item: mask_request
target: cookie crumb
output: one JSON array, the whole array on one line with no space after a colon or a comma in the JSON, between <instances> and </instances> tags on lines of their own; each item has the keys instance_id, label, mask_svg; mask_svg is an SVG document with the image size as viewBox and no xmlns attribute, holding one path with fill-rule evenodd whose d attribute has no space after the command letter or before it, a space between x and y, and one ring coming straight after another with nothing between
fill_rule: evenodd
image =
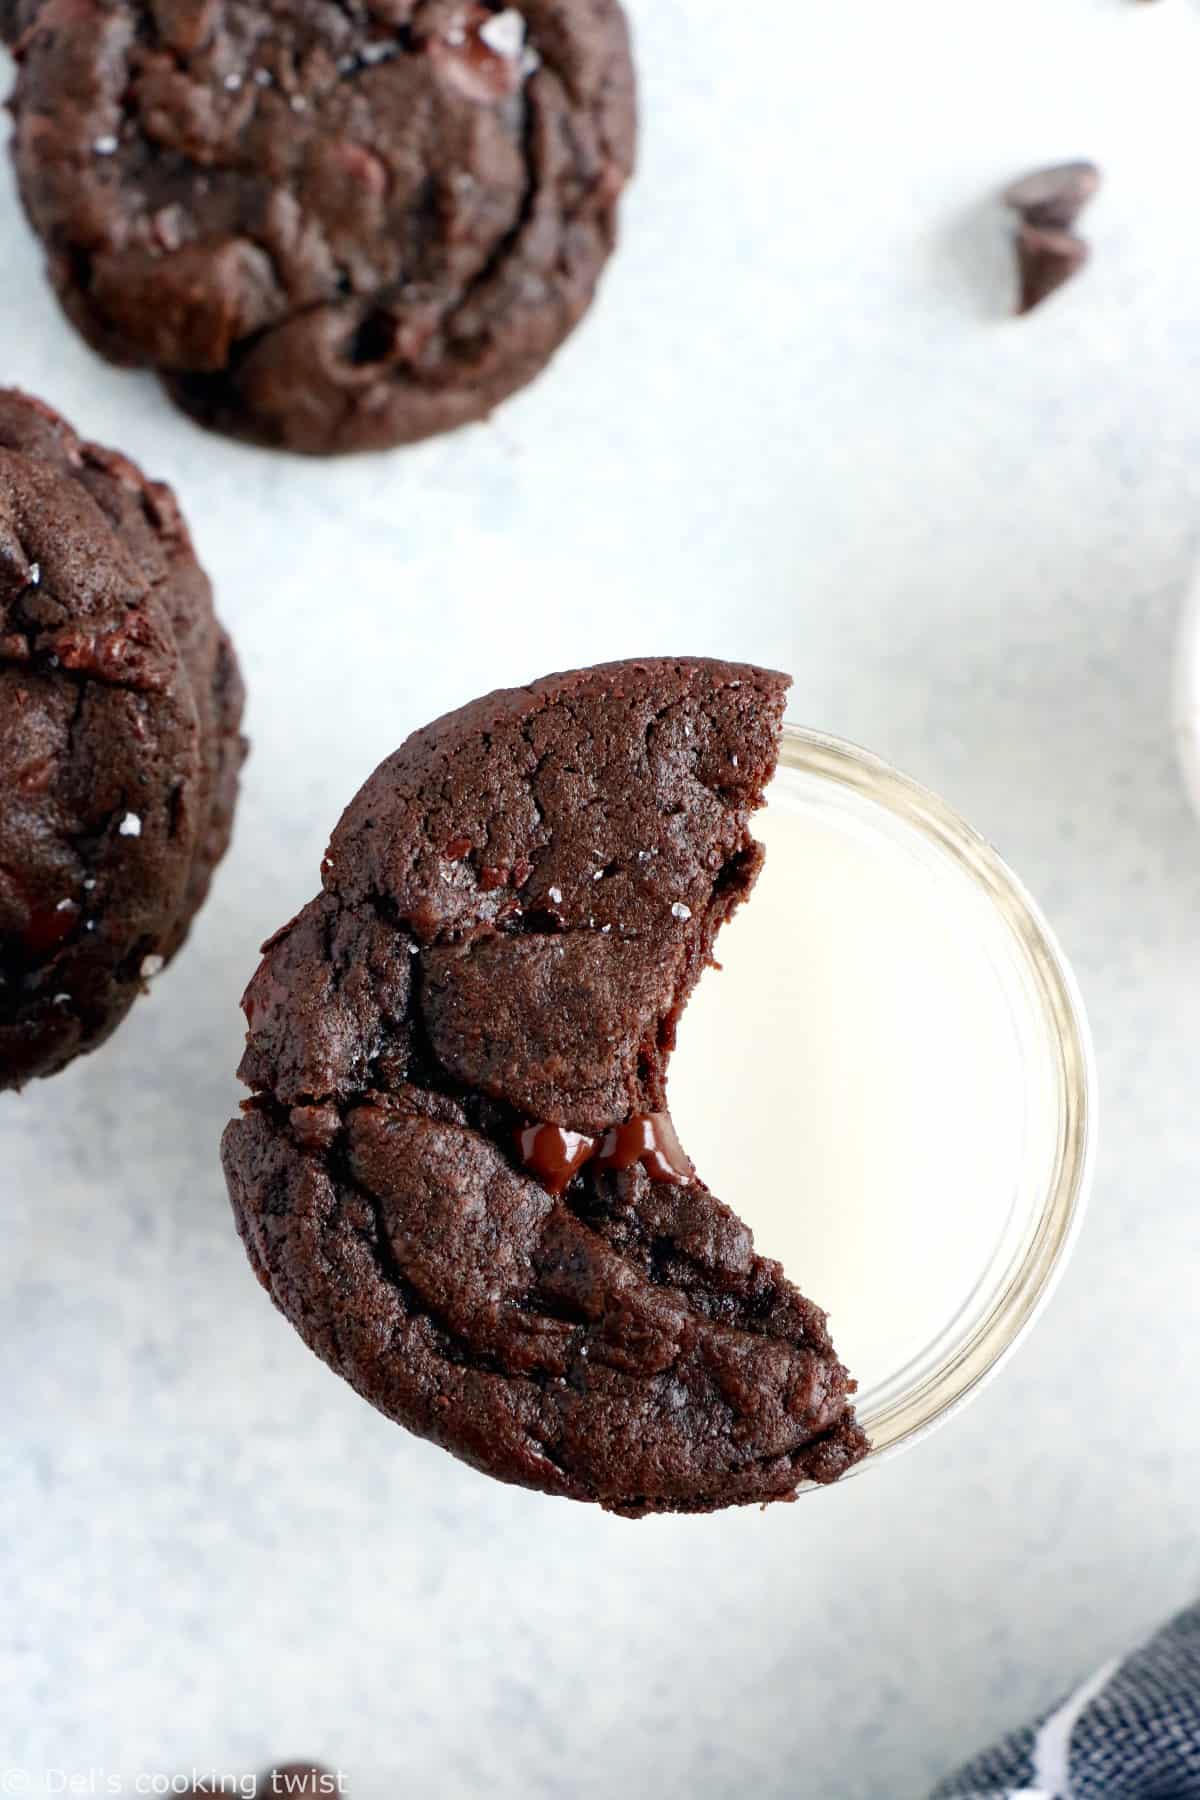
<instances>
[{"instance_id":1,"label":"cookie crumb","mask_svg":"<svg viewBox=\"0 0 1200 1800\"><path fill-rule=\"evenodd\" d=\"M1077 160L1036 169L1010 184L1003 193L1004 203L1019 215L1021 222L1015 241L1019 278L1017 313L1022 316L1037 307L1083 267L1090 257L1089 246L1073 229L1079 217L1099 189L1102 177L1097 165L1087 160Z\"/></svg>"}]
</instances>

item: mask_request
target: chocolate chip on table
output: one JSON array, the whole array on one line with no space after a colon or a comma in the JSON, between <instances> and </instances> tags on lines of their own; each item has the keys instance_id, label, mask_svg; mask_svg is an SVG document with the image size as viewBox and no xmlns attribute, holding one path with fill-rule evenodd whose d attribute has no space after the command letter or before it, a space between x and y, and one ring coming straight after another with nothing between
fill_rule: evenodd
<instances>
[{"instance_id":1,"label":"chocolate chip on table","mask_svg":"<svg viewBox=\"0 0 1200 1800\"><path fill-rule=\"evenodd\" d=\"M1010 184L1003 194L1004 202L1021 218L1015 241L1019 278L1017 313L1022 316L1037 307L1083 267L1090 257L1089 245L1072 230L1080 215L1098 191L1101 181L1100 169L1091 161L1077 160L1036 169Z\"/></svg>"},{"instance_id":2,"label":"chocolate chip on table","mask_svg":"<svg viewBox=\"0 0 1200 1800\"><path fill-rule=\"evenodd\" d=\"M1019 277L1018 314L1026 315L1047 299L1083 267L1090 257L1090 248L1084 240L1066 231L1024 224L1018 232L1016 242Z\"/></svg>"},{"instance_id":3,"label":"chocolate chip on table","mask_svg":"<svg viewBox=\"0 0 1200 1800\"><path fill-rule=\"evenodd\" d=\"M1098 191L1102 179L1100 169L1090 161L1078 160L1038 169L1012 183L1004 192L1004 201L1029 225L1065 231L1073 227L1082 211Z\"/></svg>"}]
</instances>

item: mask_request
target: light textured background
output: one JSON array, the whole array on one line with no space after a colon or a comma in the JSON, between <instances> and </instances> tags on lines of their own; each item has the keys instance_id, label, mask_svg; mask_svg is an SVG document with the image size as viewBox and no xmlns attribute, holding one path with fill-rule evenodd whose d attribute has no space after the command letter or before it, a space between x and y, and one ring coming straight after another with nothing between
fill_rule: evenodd
<instances>
[{"instance_id":1,"label":"light textured background","mask_svg":"<svg viewBox=\"0 0 1200 1800\"><path fill-rule=\"evenodd\" d=\"M1200 842L1170 755L1168 658L1200 521L1200 231L1195 216L1200 0L904 0L634 1L645 115L643 166L601 305L547 379L487 428L406 454L333 466L302 465L207 439L170 412L151 382L95 362L56 315L6 179L0 189L2 370L177 482L247 668L254 744L235 847L188 952L102 1055L0 1109L0 1483L0 1758L34 1770L248 1768L282 1754L340 1761L357 1795L775 1797L910 1800L951 1763L1193 1595L1200 1582L1200 1358L1196 1357L1200 1152L1195 1093L1200 985ZM251 1279L229 1221L214 1146L235 1097L239 994L261 937L310 895L328 829L365 772L415 724L487 687L583 660L678 649L761 659L796 671L795 717L866 742L942 791L997 842L1041 897L1074 959L1093 1013L1106 1114L1097 1191L1079 1254L1047 1318L1003 1378L957 1423L906 1459L791 1509L634 1526L490 1484L378 1419L303 1349ZM1088 222L1098 255L1087 276L1030 322L1008 323L1005 224L985 198L1025 166L1076 153L1098 157L1110 179Z\"/></svg>"}]
</instances>

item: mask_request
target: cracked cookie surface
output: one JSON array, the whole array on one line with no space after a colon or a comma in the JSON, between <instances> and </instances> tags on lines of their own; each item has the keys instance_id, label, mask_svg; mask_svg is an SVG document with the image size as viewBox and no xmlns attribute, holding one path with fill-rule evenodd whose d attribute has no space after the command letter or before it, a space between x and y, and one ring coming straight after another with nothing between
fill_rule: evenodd
<instances>
[{"instance_id":1,"label":"cracked cookie surface","mask_svg":"<svg viewBox=\"0 0 1200 1800\"><path fill-rule=\"evenodd\" d=\"M170 488L149 480L121 454L84 442L51 408L9 389L0 391L0 1088L52 1074L108 1037L151 975L178 951L228 842L244 745L239 734L243 692L233 651L213 612L211 592Z\"/></svg>"},{"instance_id":2,"label":"cracked cookie surface","mask_svg":"<svg viewBox=\"0 0 1200 1800\"><path fill-rule=\"evenodd\" d=\"M524 0L520 10L453 0L43 0L19 45L13 151L22 198L64 309L91 344L115 361L157 368L176 401L206 426L302 452L327 453L402 444L479 419L539 372L585 312L615 239L618 198L633 168L634 83L625 21L616 0Z\"/></svg>"},{"instance_id":3,"label":"cracked cookie surface","mask_svg":"<svg viewBox=\"0 0 1200 1800\"><path fill-rule=\"evenodd\" d=\"M270 942L244 1000L249 1032L240 1074L255 1095L225 1134L223 1157L236 1219L258 1278L311 1347L384 1413L496 1477L633 1516L791 1498L800 1482L837 1480L867 1450L823 1314L797 1291L693 1170L668 1130L666 1075L677 1022L723 921L750 891L762 859L747 822L774 770L787 678L749 666L665 658L578 671L484 698L414 734L368 781L338 823L323 868L323 892ZM537 1180L528 1146L548 1136L566 1159Z\"/></svg>"}]
</instances>

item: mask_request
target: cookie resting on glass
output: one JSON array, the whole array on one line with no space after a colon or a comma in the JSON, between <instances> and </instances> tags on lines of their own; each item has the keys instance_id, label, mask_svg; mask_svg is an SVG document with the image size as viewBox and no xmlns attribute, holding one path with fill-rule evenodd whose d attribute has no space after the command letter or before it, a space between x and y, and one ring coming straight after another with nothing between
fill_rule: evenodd
<instances>
[{"instance_id":1,"label":"cookie resting on glass","mask_svg":"<svg viewBox=\"0 0 1200 1800\"><path fill-rule=\"evenodd\" d=\"M485 697L415 733L367 782L339 822L322 869L322 893L272 939L244 1000L249 1032L240 1074L254 1094L224 1137L224 1162L237 1223L259 1279L308 1344L385 1414L497 1478L632 1516L789 1499L803 1482L832 1483L867 1452L823 1314L754 1250L751 1234L696 1175L670 1124L665 1080L677 1023L723 922L751 890L763 857L747 825L775 768L787 677L751 667L683 658L610 664Z\"/></svg>"},{"instance_id":2,"label":"cookie resting on glass","mask_svg":"<svg viewBox=\"0 0 1200 1800\"><path fill-rule=\"evenodd\" d=\"M524 0L520 11L461 0L178 0L8 0L8 26L26 25L18 46L12 148L21 195L63 308L93 347L116 362L156 369L179 405L207 427L269 445L320 455L404 444L478 420L537 375L585 313L616 238L618 200L634 166L634 80L625 20L616 0Z\"/></svg>"},{"instance_id":3,"label":"cookie resting on glass","mask_svg":"<svg viewBox=\"0 0 1200 1800\"><path fill-rule=\"evenodd\" d=\"M110 1035L152 976L179 950L229 840L244 744L240 734L242 688L232 648L214 615L211 591L172 493L118 453L84 442L55 412L34 399L0 390L0 1088L53 1074Z\"/></svg>"}]
</instances>

